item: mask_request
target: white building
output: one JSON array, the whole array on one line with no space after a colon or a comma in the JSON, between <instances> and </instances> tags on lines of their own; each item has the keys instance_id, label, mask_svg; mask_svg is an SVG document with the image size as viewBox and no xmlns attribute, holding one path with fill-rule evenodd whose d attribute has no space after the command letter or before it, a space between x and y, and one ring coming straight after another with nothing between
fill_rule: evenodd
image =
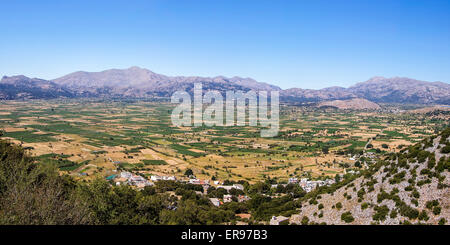
<instances>
[{"instance_id":1,"label":"white building","mask_svg":"<svg viewBox=\"0 0 450 245\"><path fill-rule=\"evenodd\" d=\"M153 175L150 177L151 181L156 182L160 180L162 180L161 176Z\"/></svg>"},{"instance_id":2,"label":"white building","mask_svg":"<svg viewBox=\"0 0 450 245\"><path fill-rule=\"evenodd\" d=\"M289 178L288 183L289 184L297 184L299 182L297 178L293 177L294 178Z\"/></svg>"},{"instance_id":3,"label":"white building","mask_svg":"<svg viewBox=\"0 0 450 245\"><path fill-rule=\"evenodd\" d=\"M233 187L236 189L244 191L242 190L244 190L244 186L240 184L233 184Z\"/></svg>"},{"instance_id":4,"label":"white building","mask_svg":"<svg viewBox=\"0 0 450 245\"><path fill-rule=\"evenodd\" d=\"M224 195L223 197L224 203L232 202L232 195Z\"/></svg>"},{"instance_id":5,"label":"white building","mask_svg":"<svg viewBox=\"0 0 450 245\"><path fill-rule=\"evenodd\" d=\"M217 198L209 198L209 199L213 205L219 207L220 205L220 200Z\"/></svg>"},{"instance_id":6,"label":"white building","mask_svg":"<svg viewBox=\"0 0 450 245\"><path fill-rule=\"evenodd\" d=\"M280 223L288 221L287 222L288 224L289 218L282 216L273 216L271 220L270 221L270 225L280 225Z\"/></svg>"},{"instance_id":7,"label":"white building","mask_svg":"<svg viewBox=\"0 0 450 245\"><path fill-rule=\"evenodd\" d=\"M121 178L125 178L128 179L132 177L132 173L124 171L125 172L121 172L120 175Z\"/></svg>"},{"instance_id":8,"label":"white building","mask_svg":"<svg viewBox=\"0 0 450 245\"><path fill-rule=\"evenodd\" d=\"M244 189L243 185L239 184L234 184L230 186L225 186L223 185L217 186L217 189L220 188L226 189L228 191L232 189L244 190Z\"/></svg>"}]
</instances>

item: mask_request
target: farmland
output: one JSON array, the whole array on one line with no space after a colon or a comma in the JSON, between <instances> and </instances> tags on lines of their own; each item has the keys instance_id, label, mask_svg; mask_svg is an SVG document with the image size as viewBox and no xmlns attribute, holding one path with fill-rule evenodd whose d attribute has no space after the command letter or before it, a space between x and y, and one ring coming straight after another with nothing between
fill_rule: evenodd
<instances>
[{"instance_id":1,"label":"farmland","mask_svg":"<svg viewBox=\"0 0 450 245\"><path fill-rule=\"evenodd\" d=\"M397 152L404 147L413 144L445 127L449 124L449 116L432 116L388 109L381 111L356 111L325 109L303 106L281 105L280 116L280 132L276 138L260 138L260 128L247 126L241 127L174 127L170 120L173 104L162 102L127 101L61 100L0 101L0 128L5 132L4 137L15 143L20 144L33 155L46 162L56 164L62 172L67 173L78 179L89 181L95 178L109 176L122 169L148 176L153 174L183 176L186 169L192 169L198 179L219 180L245 180L253 183L264 180L270 179L285 183L289 177L305 177L318 179L333 178L336 174L362 167L367 160L364 156L367 152L376 157L384 152Z\"/></svg>"}]
</instances>

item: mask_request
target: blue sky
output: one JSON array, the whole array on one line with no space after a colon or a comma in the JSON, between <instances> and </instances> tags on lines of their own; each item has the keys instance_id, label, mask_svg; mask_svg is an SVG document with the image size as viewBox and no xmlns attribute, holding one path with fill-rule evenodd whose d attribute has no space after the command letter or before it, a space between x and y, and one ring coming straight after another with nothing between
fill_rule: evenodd
<instances>
[{"instance_id":1,"label":"blue sky","mask_svg":"<svg viewBox=\"0 0 450 245\"><path fill-rule=\"evenodd\" d=\"M131 0L88 1L80 0L52 1L17 0L0 2L0 75L23 75L48 79L52 79L78 70L97 71L113 68L126 68L137 65L165 75L234 76L251 77L259 81L275 84L281 87L321 88L331 86L342 86L346 87L374 76L404 76L427 81L450 82L450 1L428 0L419 1L411 0L354 0L256 1L212 0L208 1L186 0L137 1Z\"/></svg>"}]
</instances>

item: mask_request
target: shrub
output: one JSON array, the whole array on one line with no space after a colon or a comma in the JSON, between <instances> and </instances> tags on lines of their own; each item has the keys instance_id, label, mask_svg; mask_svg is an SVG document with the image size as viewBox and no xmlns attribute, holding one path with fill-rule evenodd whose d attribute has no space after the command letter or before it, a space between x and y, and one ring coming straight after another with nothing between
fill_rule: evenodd
<instances>
[{"instance_id":1,"label":"shrub","mask_svg":"<svg viewBox=\"0 0 450 245\"><path fill-rule=\"evenodd\" d=\"M398 213L397 212L396 210L392 210L390 214L390 218L392 218L392 219L396 218Z\"/></svg>"},{"instance_id":2,"label":"shrub","mask_svg":"<svg viewBox=\"0 0 450 245\"><path fill-rule=\"evenodd\" d=\"M303 216L302 221L301 219L301 224L304 225L308 225L309 221L309 218L307 216Z\"/></svg>"},{"instance_id":3,"label":"shrub","mask_svg":"<svg viewBox=\"0 0 450 245\"><path fill-rule=\"evenodd\" d=\"M363 210L367 209L369 205L367 204L369 203L364 202L366 203L362 203L361 205L361 209Z\"/></svg>"},{"instance_id":4,"label":"shrub","mask_svg":"<svg viewBox=\"0 0 450 245\"><path fill-rule=\"evenodd\" d=\"M416 190L415 189L412 193L412 196L415 198L419 198L420 197L420 193Z\"/></svg>"},{"instance_id":5,"label":"shrub","mask_svg":"<svg viewBox=\"0 0 450 245\"><path fill-rule=\"evenodd\" d=\"M421 211L418 217L419 221L420 220L426 221L430 219L429 218L426 211L424 210L422 210L422 213Z\"/></svg>"},{"instance_id":6,"label":"shrub","mask_svg":"<svg viewBox=\"0 0 450 245\"><path fill-rule=\"evenodd\" d=\"M416 219L418 217L419 213L419 211L418 210L413 208L409 206L404 203L403 202L400 206L399 212L401 215L410 219Z\"/></svg>"},{"instance_id":7,"label":"shrub","mask_svg":"<svg viewBox=\"0 0 450 245\"><path fill-rule=\"evenodd\" d=\"M437 206L433 208L433 214L435 215L439 215L441 212L441 207Z\"/></svg>"},{"instance_id":8,"label":"shrub","mask_svg":"<svg viewBox=\"0 0 450 245\"><path fill-rule=\"evenodd\" d=\"M450 153L450 145L447 145L441 149L441 153L444 154Z\"/></svg>"},{"instance_id":9,"label":"shrub","mask_svg":"<svg viewBox=\"0 0 450 245\"><path fill-rule=\"evenodd\" d=\"M389 212L389 208L385 205L382 206L374 207L374 210L377 212L372 216L373 220L376 220L381 221L385 220L387 215Z\"/></svg>"},{"instance_id":10,"label":"shrub","mask_svg":"<svg viewBox=\"0 0 450 245\"><path fill-rule=\"evenodd\" d=\"M351 212L344 212L346 213L342 213L341 218L341 220L347 223L350 223L354 221L354 217L352 216Z\"/></svg>"},{"instance_id":11,"label":"shrub","mask_svg":"<svg viewBox=\"0 0 450 245\"><path fill-rule=\"evenodd\" d=\"M426 204L426 208L431 210L432 208L439 205L439 204L438 200L434 200L432 201L427 201Z\"/></svg>"}]
</instances>

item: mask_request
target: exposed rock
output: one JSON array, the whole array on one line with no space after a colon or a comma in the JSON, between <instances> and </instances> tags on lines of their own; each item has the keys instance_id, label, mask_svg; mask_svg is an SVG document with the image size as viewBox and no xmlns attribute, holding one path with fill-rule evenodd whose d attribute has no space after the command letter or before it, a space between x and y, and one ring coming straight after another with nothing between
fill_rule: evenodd
<instances>
[{"instance_id":1,"label":"exposed rock","mask_svg":"<svg viewBox=\"0 0 450 245\"><path fill-rule=\"evenodd\" d=\"M291 223L301 224L302 219L305 215L311 223L344 224L398 224L407 222L416 223L438 224L444 218L448 224L450 217L450 175L449 171L450 159L450 153L443 153L445 147L450 147L450 128L446 128L439 136L432 137L410 147L401 153L388 155L384 161L373 166L365 173L348 182L343 182L322 192L317 191L313 197L303 202L301 211L290 218ZM342 219L341 215L349 211L354 220L346 222ZM381 212L376 216L377 210L385 209L385 212ZM419 160L420 155L427 156L424 160ZM318 209L320 204L324 205L322 209ZM426 212L426 216L418 215ZM433 201L437 204L429 205ZM341 209L337 207L340 202ZM433 157L435 162L430 162ZM314 199L317 203L312 202Z\"/></svg>"}]
</instances>

